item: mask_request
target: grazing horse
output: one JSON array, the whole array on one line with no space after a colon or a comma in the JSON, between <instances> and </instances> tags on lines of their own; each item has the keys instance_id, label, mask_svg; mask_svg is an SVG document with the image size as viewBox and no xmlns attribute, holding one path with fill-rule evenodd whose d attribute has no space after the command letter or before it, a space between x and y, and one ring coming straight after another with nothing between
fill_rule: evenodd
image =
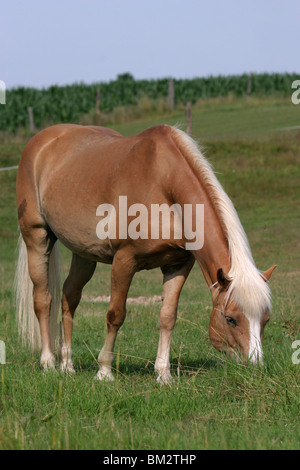
<instances>
[{"instance_id":1,"label":"grazing horse","mask_svg":"<svg viewBox=\"0 0 300 470\"><path fill-rule=\"evenodd\" d=\"M17 304L20 329L23 339L33 347L42 346L41 364L44 369L55 368L55 359L53 354L54 330L57 324L59 291L56 285L58 277L57 239L72 251L72 260L69 274L63 285L62 304L62 341L60 347L60 368L73 374L71 337L74 313L80 301L83 287L93 276L97 262L112 264L111 277L111 297L107 315L107 334L104 345L98 357L99 369L96 377L100 380L113 380L111 369L116 335L125 318L127 294L134 274L143 269L161 268L163 275L163 300L159 320L160 333L155 368L159 382L167 383L171 380L169 355L172 332L175 323L180 292L196 260L199 264L212 295L213 306L209 328L210 340L215 348L254 363L262 361L262 334L271 308L270 291L267 283L275 266L262 273L255 266L246 236L232 203L194 141L182 131L166 125L153 127L133 137L125 137L108 128L62 124L47 128L32 138L24 149L17 174L17 201L20 230L18 265L16 275ZM182 220L170 212L169 235L162 237L164 226L159 228L154 237L145 236L145 229L150 228L152 218L140 219L140 231L129 237L127 230L135 212L124 214L119 206L120 197L125 198L129 207L142 206L149 212L153 205L182 208L187 205L204 207L203 244L187 244L190 239L181 229ZM192 216L195 228L195 209ZM106 215L105 223L99 217Z\"/></svg>"}]
</instances>

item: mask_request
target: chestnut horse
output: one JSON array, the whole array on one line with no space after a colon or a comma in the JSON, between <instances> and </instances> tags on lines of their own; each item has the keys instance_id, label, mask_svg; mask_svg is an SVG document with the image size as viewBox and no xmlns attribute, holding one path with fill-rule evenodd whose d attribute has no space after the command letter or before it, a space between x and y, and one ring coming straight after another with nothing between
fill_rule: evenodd
<instances>
[{"instance_id":1,"label":"chestnut horse","mask_svg":"<svg viewBox=\"0 0 300 470\"><path fill-rule=\"evenodd\" d=\"M116 335L125 318L127 294L134 274L143 269L161 268L163 275L163 299L159 322L160 332L155 369L160 383L171 381L169 356L171 337L176 318L180 292L196 260L211 291L213 306L209 328L210 340L215 348L254 363L262 361L262 334L271 308L270 291L267 283L275 266L262 273L255 266L246 236L232 203L194 141L182 131L166 125L153 127L133 137L124 137L115 131L105 128L63 124L45 129L32 138L24 150L17 174L17 200L20 231L19 256L16 279L19 326L23 339L33 347L42 346L41 364L46 370L56 367L53 352L54 332L58 314L57 300L59 293L55 286L58 276L57 239L72 251L72 260L69 274L63 285L62 304L62 339L60 347L60 366L63 371L74 373L71 342L74 313L80 301L83 288L93 275L97 262L112 264L111 277L111 298L107 314L107 334L104 345L98 357L99 369L97 376L98 380L114 380L111 370ZM96 234L99 217L96 212L100 203L115 206L117 220L119 196L126 196L129 204L139 203L150 209L151 204L168 205L202 204L204 208L204 245L197 249L186 250L187 237L176 238L174 230L167 240L161 236L155 238L118 236L101 239Z\"/></svg>"}]
</instances>

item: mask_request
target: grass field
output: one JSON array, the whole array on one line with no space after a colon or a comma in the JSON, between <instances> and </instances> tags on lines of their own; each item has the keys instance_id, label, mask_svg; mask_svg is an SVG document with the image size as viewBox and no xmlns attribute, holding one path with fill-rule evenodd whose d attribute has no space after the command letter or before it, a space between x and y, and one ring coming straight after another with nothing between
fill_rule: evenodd
<instances>
[{"instance_id":1,"label":"grass field","mask_svg":"<svg viewBox=\"0 0 300 470\"><path fill-rule=\"evenodd\" d=\"M0 449L143 449L147 450L238 449L298 449L300 442L299 411L300 364L292 363L292 342L299 337L300 211L300 131L283 129L300 125L300 107L286 100L232 100L203 101L193 111L193 135L201 140L219 178L235 205L248 236L257 265L262 270L278 263L270 283L273 295L273 310L264 338L265 365L257 368L236 364L213 349L208 339L208 327L211 308L211 298L198 266L193 269L182 292L171 350L172 373L175 379L172 386L161 387L156 382L153 368L157 349L159 304L141 305L128 304L126 320L120 331L116 345L114 366L116 379L114 383L96 383L93 379L97 371L96 358L104 340L107 303L90 301L100 295L109 295L110 266L99 265L94 277L86 287L75 319L74 336L74 360L77 376L66 376L59 373L44 374L39 365L39 356L24 349L18 341L12 289L16 255L17 227L15 196L15 170L0 173L1 192L0 207L0 295L0 339L5 341L7 364L0 367ZM159 270L137 273L130 290L129 297L161 295L162 276ZM147 119L113 126L128 136L160 122L179 124L185 121L183 109L170 115L152 116ZM14 141L0 144L0 167L17 165L25 142ZM70 254L63 249L63 278L67 273Z\"/></svg>"}]
</instances>

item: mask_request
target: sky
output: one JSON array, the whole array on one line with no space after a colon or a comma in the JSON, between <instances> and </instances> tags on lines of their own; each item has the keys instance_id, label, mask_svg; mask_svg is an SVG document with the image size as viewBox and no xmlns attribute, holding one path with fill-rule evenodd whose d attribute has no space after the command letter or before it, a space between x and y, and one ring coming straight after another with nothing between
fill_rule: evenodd
<instances>
[{"instance_id":1,"label":"sky","mask_svg":"<svg viewBox=\"0 0 300 470\"><path fill-rule=\"evenodd\" d=\"M18 86L47 87L55 84L62 85L78 82L105 82L116 79L117 75L128 72L138 79L206 77L210 75L273 72L299 72L300 20L300 0L294 0L50 0L0 0L0 80L4 81L7 89Z\"/></svg>"}]
</instances>

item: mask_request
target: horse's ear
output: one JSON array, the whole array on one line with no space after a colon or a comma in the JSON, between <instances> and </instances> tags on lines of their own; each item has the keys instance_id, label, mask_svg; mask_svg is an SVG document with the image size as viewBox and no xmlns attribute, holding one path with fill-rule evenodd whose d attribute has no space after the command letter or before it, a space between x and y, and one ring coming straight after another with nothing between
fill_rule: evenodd
<instances>
[{"instance_id":1,"label":"horse's ear","mask_svg":"<svg viewBox=\"0 0 300 470\"><path fill-rule=\"evenodd\" d=\"M270 278L274 269L278 266L277 265L273 265L273 266L266 270L265 272L261 273L262 278L266 281L268 281Z\"/></svg>"},{"instance_id":2,"label":"horse's ear","mask_svg":"<svg viewBox=\"0 0 300 470\"><path fill-rule=\"evenodd\" d=\"M218 282L223 288L227 288L231 281L231 278L223 272L222 268L219 268L217 272L217 278Z\"/></svg>"}]
</instances>

